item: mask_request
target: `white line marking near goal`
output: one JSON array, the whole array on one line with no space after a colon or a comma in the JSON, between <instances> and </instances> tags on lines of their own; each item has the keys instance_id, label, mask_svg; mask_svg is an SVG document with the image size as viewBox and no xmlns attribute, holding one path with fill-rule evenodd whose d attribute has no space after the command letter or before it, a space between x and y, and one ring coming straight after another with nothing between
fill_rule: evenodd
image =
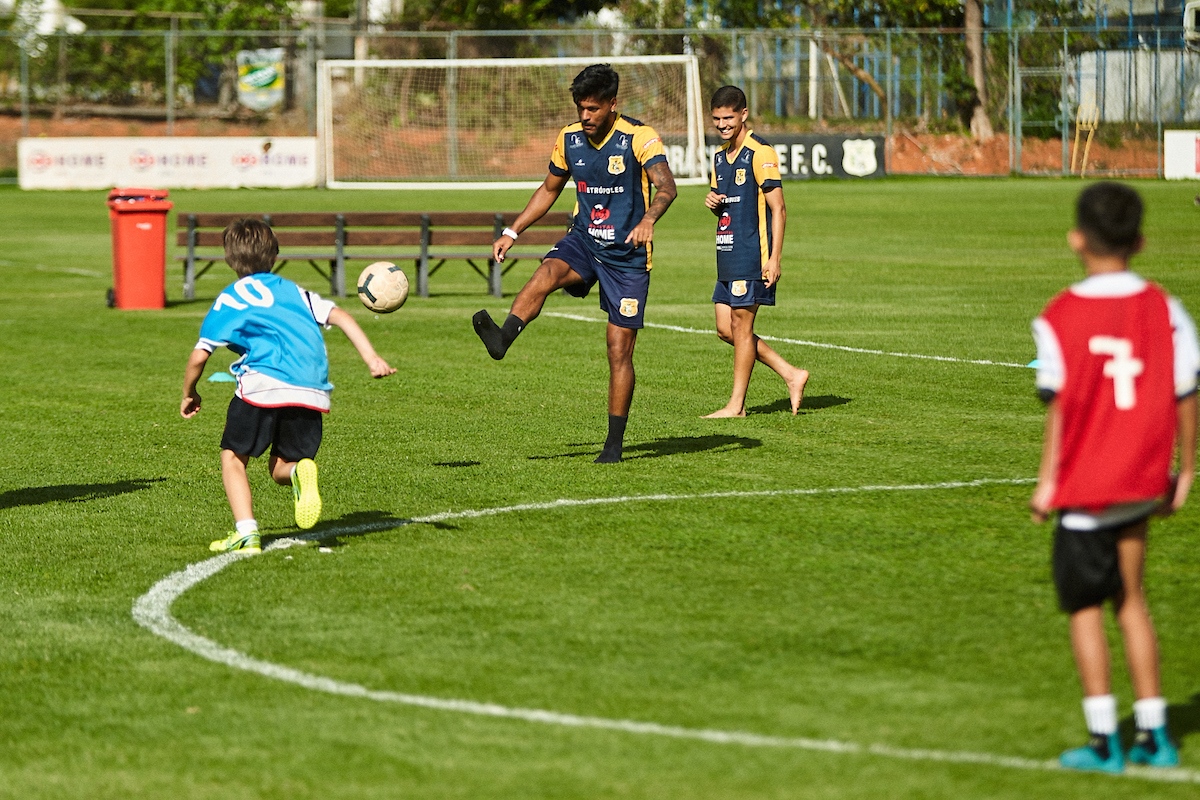
<instances>
[{"instance_id":1,"label":"white line marking near goal","mask_svg":"<svg viewBox=\"0 0 1200 800\"><path fill-rule=\"evenodd\" d=\"M981 359L968 359L953 357L888 351L782 337L759 334L759 338L767 341L863 354L988 366L996 366L1026 369L1029 365ZM701 334L716 336L715 330L695 328L646 322L645 327L684 333ZM607 319L601 319L575 314L556 312L543 312L543 316L593 323L606 323Z\"/></svg>"},{"instance_id":2,"label":"white line marking near goal","mask_svg":"<svg viewBox=\"0 0 1200 800\"><path fill-rule=\"evenodd\" d=\"M901 760L967 764L1035 771L1062 771L1056 760L1041 760L972 752L903 748L882 744L863 744L835 740L765 735L748 732L682 727L649 722L577 715L546 710L510 707L492 703L382 691L305 672L255 658L194 633L172 617L171 606L182 594L234 563L253 556L227 553L193 564L158 581L133 604L132 615L137 623L151 632L207 660L328 694L438 710L576 728L588 728L744 747L788 749L875 756ZM875 492L908 492L1034 483L1034 478L1016 478L901 485L647 495L559 500L482 509L443 512L417 517L327 529L275 540L265 549L265 553L331 537L392 529L412 524L443 522L455 519L471 519L510 513L596 505L746 497L818 496ZM1128 766L1122 777L1164 782L1200 784L1200 772L1184 769L1155 769Z\"/></svg>"}]
</instances>

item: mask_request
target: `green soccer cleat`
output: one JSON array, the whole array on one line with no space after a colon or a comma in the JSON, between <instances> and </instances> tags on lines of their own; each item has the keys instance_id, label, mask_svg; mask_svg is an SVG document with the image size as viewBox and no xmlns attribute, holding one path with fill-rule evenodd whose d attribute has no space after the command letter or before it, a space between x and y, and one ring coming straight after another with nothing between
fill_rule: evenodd
<instances>
[{"instance_id":1,"label":"green soccer cleat","mask_svg":"<svg viewBox=\"0 0 1200 800\"><path fill-rule=\"evenodd\" d=\"M302 459L297 464L291 478L295 500L295 521L297 526L302 529L311 529L319 519L322 505L318 487L317 466L312 459Z\"/></svg>"},{"instance_id":2,"label":"green soccer cleat","mask_svg":"<svg viewBox=\"0 0 1200 800\"><path fill-rule=\"evenodd\" d=\"M1124 759L1119 739L1116 734L1104 735L1093 734L1087 745L1066 751L1060 755L1060 765L1066 769L1120 773L1124 771Z\"/></svg>"},{"instance_id":3,"label":"green soccer cleat","mask_svg":"<svg viewBox=\"0 0 1200 800\"><path fill-rule=\"evenodd\" d=\"M261 553L261 541L259 532L254 532L243 535L231 531L225 539L210 542L210 551L219 552L239 552L253 555Z\"/></svg>"},{"instance_id":4,"label":"green soccer cleat","mask_svg":"<svg viewBox=\"0 0 1200 800\"><path fill-rule=\"evenodd\" d=\"M1175 767L1179 765L1179 756L1177 747L1170 741L1165 726L1152 730L1139 730L1127 757L1131 763L1154 767Z\"/></svg>"}]
</instances>

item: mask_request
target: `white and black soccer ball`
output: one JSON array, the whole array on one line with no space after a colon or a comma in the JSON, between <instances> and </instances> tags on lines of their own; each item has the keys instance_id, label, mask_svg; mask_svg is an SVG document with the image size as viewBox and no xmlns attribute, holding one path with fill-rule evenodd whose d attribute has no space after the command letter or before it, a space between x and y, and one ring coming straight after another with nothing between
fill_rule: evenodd
<instances>
[{"instance_id":1,"label":"white and black soccer ball","mask_svg":"<svg viewBox=\"0 0 1200 800\"><path fill-rule=\"evenodd\" d=\"M390 313L400 308L406 301L409 291L409 281L402 269L391 262L381 261L370 264L364 269L358 279L357 289L359 298L366 308L377 313Z\"/></svg>"}]
</instances>

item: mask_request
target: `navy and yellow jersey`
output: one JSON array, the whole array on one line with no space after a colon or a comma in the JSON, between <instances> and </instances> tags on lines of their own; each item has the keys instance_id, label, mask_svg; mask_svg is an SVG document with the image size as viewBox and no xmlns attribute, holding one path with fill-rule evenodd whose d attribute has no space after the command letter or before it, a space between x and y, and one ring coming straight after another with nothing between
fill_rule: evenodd
<instances>
[{"instance_id":1,"label":"navy and yellow jersey","mask_svg":"<svg viewBox=\"0 0 1200 800\"><path fill-rule=\"evenodd\" d=\"M710 185L713 191L726 196L725 202L720 206L716 232L717 276L720 281L761 280L763 267L770 256L773 237L771 227L771 212L764 196L767 190L782 190L776 149L752 132L747 132L741 148L735 153L728 152L732 142L726 142L714 153L713 170Z\"/></svg>"},{"instance_id":2,"label":"navy and yellow jersey","mask_svg":"<svg viewBox=\"0 0 1200 800\"><path fill-rule=\"evenodd\" d=\"M650 182L645 169L666 160L660 137L651 127L631 118L619 116L599 147L591 142L578 122L563 128L556 139L549 166L551 175L573 177L577 193L572 232L579 234L600 261L613 268L643 271L652 267L651 244L636 248L625 241L635 226L644 216L650 200Z\"/></svg>"}]
</instances>

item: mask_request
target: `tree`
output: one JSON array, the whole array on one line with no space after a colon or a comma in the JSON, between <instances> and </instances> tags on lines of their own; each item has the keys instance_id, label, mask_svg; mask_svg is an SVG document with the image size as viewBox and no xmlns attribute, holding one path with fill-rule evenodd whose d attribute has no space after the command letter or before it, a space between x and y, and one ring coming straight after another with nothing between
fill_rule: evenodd
<instances>
[{"instance_id":1,"label":"tree","mask_svg":"<svg viewBox=\"0 0 1200 800\"><path fill-rule=\"evenodd\" d=\"M984 45L983 30L983 13L982 0L965 0L964 26L965 30L965 46L968 72L974 85L976 94L970 118L970 128L972 136L983 143L993 138L994 134L987 110L988 101L986 64L987 56Z\"/></svg>"}]
</instances>

